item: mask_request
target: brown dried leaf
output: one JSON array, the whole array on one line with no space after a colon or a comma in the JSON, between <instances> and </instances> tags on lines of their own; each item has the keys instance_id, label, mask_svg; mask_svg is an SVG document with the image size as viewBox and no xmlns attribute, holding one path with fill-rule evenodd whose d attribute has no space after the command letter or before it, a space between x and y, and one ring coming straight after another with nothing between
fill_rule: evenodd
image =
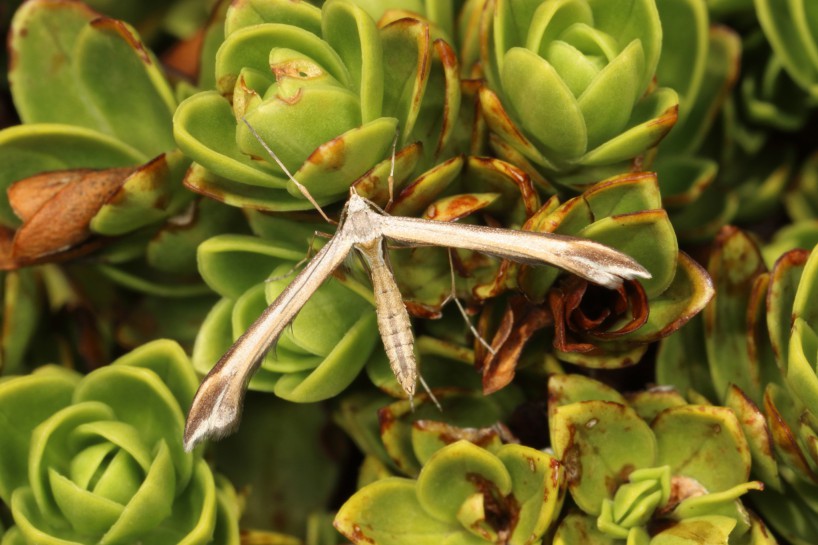
<instances>
[{"instance_id":1,"label":"brown dried leaf","mask_svg":"<svg viewBox=\"0 0 818 545\"><path fill-rule=\"evenodd\" d=\"M33 263L44 257L71 249L82 243L90 236L89 223L100 208L121 186L125 180L135 169L130 167L88 171L80 177L66 176L65 171L54 173L58 182L62 184L25 222L18 230L13 242L13 257L21 264ZM23 207L28 211L34 208L30 205L52 188L45 180L37 177L35 185L44 189L40 192L30 192L29 204ZM22 188L23 196L29 191Z\"/></svg>"},{"instance_id":2,"label":"brown dried leaf","mask_svg":"<svg viewBox=\"0 0 818 545\"><path fill-rule=\"evenodd\" d=\"M591 339L610 339L630 333L646 323L649 313L649 307L646 294L640 283L636 281L626 281L614 291L591 284L585 280L575 276L568 276L548 292L548 304L554 319L555 329L554 347L563 352L590 352L596 348L592 342L575 341L574 338ZM624 317L629 317L625 324L614 330L610 328Z\"/></svg>"},{"instance_id":3,"label":"brown dried leaf","mask_svg":"<svg viewBox=\"0 0 818 545\"><path fill-rule=\"evenodd\" d=\"M45 172L17 181L8 188L8 196L9 202L15 214L23 221L27 221L50 199L66 186L79 180L93 170L90 169L75 169L71 170Z\"/></svg>"},{"instance_id":4,"label":"brown dried leaf","mask_svg":"<svg viewBox=\"0 0 818 545\"><path fill-rule=\"evenodd\" d=\"M501 389L507 385L513 380L518 362L523 349L535 332L545 327L551 323L551 316L547 310L540 306L532 305L523 297L518 296L510 299L508 303L499 327L492 341L492 347L496 353L487 353L482 362L483 380L483 393L488 395Z\"/></svg>"}]
</instances>

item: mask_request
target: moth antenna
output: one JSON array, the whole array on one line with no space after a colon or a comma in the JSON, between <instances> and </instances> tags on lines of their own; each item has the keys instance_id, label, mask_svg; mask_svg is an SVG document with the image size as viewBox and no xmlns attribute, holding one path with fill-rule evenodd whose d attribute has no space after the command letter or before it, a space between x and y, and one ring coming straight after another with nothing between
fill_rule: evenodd
<instances>
[{"instance_id":1,"label":"moth antenna","mask_svg":"<svg viewBox=\"0 0 818 545\"><path fill-rule=\"evenodd\" d=\"M388 201L384 208L389 209L393 202L394 192L394 175L396 159L396 150L399 134L399 127L396 127L395 133L392 145L391 163L390 170L388 177L389 200Z\"/></svg>"},{"instance_id":2,"label":"moth antenna","mask_svg":"<svg viewBox=\"0 0 818 545\"><path fill-rule=\"evenodd\" d=\"M326 221L331 224L338 224L329 218L304 185L297 181L287 168L272 149L263 139L251 124L250 124L243 115L241 118L252 134L262 146L265 150L274 160L298 189L301 193L315 208Z\"/></svg>"},{"instance_id":3,"label":"moth antenna","mask_svg":"<svg viewBox=\"0 0 818 545\"><path fill-rule=\"evenodd\" d=\"M454 267L452 254L453 250L449 248L447 248L450 268L451 282L451 291L444 304L452 299L460 312L464 320L468 326L471 332L475 337L489 352L492 356L496 355L496 351L480 334L473 325L464 307L456 295L456 289Z\"/></svg>"},{"instance_id":4,"label":"moth antenna","mask_svg":"<svg viewBox=\"0 0 818 545\"><path fill-rule=\"evenodd\" d=\"M442 406L420 373L418 373L418 379L424 389L440 412L443 412ZM410 405L411 403L411 396L410 398Z\"/></svg>"}]
</instances>

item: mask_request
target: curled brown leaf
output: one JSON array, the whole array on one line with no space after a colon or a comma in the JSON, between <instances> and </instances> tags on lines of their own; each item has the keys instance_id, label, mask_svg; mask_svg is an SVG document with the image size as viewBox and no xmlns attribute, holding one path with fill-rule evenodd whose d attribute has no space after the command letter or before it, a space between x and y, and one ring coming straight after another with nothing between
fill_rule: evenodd
<instances>
[{"instance_id":1,"label":"curled brown leaf","mask_svg":"<svg viewBox=\"0 0 818 545\"><path fill-rule=\"evenodd\" d=\"M595 349L594 340L609 340L634 331L646 323L649 312L647 297L639 281L626 281L615 291L595 285L575 276L566 276L548 292L547 302L553 316L555 329L554 348L564 352L589 352ZM625 321L616 330L612 328Z\"/></svg>"}]
</instances>

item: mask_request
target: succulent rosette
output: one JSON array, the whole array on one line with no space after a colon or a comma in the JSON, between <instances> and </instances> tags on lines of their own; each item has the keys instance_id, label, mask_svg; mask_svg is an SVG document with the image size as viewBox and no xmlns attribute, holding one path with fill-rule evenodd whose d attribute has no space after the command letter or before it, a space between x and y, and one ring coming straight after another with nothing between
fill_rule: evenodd
<instances>
[{"instance_id":1,"label":"succulent rosette","mask_svg":"<svg viewBox=\"0 0 818 545\"><path fill-rule=\"evenodd\" d=\"M386 396L358 393L343 398L335 415L335 420L353 440L366 457L359 474L359 487L387 476L403 476L415 478L430 455L444 446L460 440L466 440L494 451L511 438L511 432L501 423L508 419L512 412L524 399L519 389L511 387L490 396L483 396L478 389L447 388L435 389L435 397L441 408L425 393L418 395L412 404L407 400L394 401Z\"/></svg>"},{"instance_id":2,"label":"succulent rosette","mask_svg":"<svg viewBox=\"0 0 818 545\"><path fill-rule=\"evenodd\" d=\"M818 98L818 13L813 2L806 0L783 3L767 0L754 0L758 20L765 35L781 64L797 84L814 98Z\"/></svg>"},{"instance_id":3,"label":"succulent rosette","mask_svg":"<svg viewBox=\"0 0 818 545\"><path fill-rule=\"evenodd\" d=\"M539 541L556 519L563 502L565 475L563 468L553 456L529 447L515 444L500 445L493 449L480 447L467 440L461 440L436 449L424 462L416 480L394 477L380 479L363 487L345 502L336 516L334 526L353 543L398 544L436 543L442 540L451 543L530 543Z\"/></svg>"},{"instance_id":4,"label":"succulent rosette","mask_svg":"<svg viewBox=\"0 0 818 545\"><path fill-rule=\"evenodd\" d=\"M579 196L561 203L555 196L550 199L524 224L523 229L584 237L606 244L631 256L651 272L652 279L625 284L619 291L603 289L549 267L517 267L514 274L525 294L552 314L555 346L559 359L587 367L612 368L638 363L649 343L673 332L703 308L712 295L712 286L706 272L689 257L678 249L675 234L665 211L661 209L661 199L655 175L651 173L625 174L600 182Z\"/></svg>"},{"instance_id":5,"label":"succulent rosette","mask_svg":"<svg viewBox=\"0 0 818 545\"><path fill-rule=\"evenodd\" d=\"M812 303L818 265L816 253L797 248L780 255L771 270L767 268L760 250L752 238L737 229L724 229L708 265L717 287L717 296L704 313L703 324L681 330L680 336L667 339L660 350L657 371L658 382L699 390L730 405L740 415L754 458L754 472L769 488L753 500L769 523L789 541L798 544L812 543L818 536L812 499L817 492L815 449L811 446L818 427L815 423L817 383L814 356L816 318ZM681 366L679 358L684 358L687 363ZM685 345L680 354L674 350Z\"/></svg>"},{"instance_id":6,"label":"succulent rosette","mask_svg":"<svg viewBox=\"0 0 818 545\"><path fill-rule=\"evenodd\" d=\"M238 543L237 506L230 503L231 491L216 479L199 451L186 454L181 441L185 415L198 381L188 358L175 342L157 341L145 345L105 367L83 376L62 368L45 367L28 376L8 378L0 382L0 431L5 441L0 456L0 497L10 508L15 525L4 537L4 544L46 544L149 543L159 544Z\"/></svg>"},{"instance_id":7,"label":"succulent rosette","mask_svg":"<svg viewBox=\"0 0 818 545\"><path fill-rule=\"evenodd\" d=\"M564 471L552 456L519 444L503 423L524 399L519 389L512 387L486 397L475 388L470 390L450 388L434 389L436 401L424 392L415 397L414 405L405 400L392 402L386 397L359 392L342 399L335 418L366 456L358 476L358 491L340 509L335 520L335 527L354 543L411 543L441 538L442 533L448 534L447 541L452 543L503 542L512 543L535 542L542 538L559 513L564 495ZM404 514L394 518L395 509Z\"/></svg>"},{"instance_id":8,"label":"succulent rosette","mask_svg":"<svg viewBox=\"0 0 818 545\"><path fill-rule=\"evenodd\" d=\"M749 481L751 459L748 444L736 415L729 408L688 404L684 397L670 389L649 390L633 394L627 399L614 390L592 379L578 375L553 375L549 382L549 425L554 453L565 467L568 490L577 508L565 518L557 529L553 543L561 545L579 543L613 545L619 543L654 545L675 543L728 544L775 544L760 520L747 511L739 498L749 491L763 489L761 482Z\"/></svg>"},{"instance_id":9,"label":"succulent rosette","mask_svg":"<svg viewBox=\"0 0 818 545\"><path fill-rule=\"evenodd\" d=\"M492 147L502 158L538 171L559 184L578 188L627 168L623 164L656 145L676 122L678 101L675 91L667 88L649 89L656 72L662 45L662 27L654 0L633 0L624 5L603 0L519 1L495 0L484 11L486 32L482 61L487 83L480 93L481 108L492 133Z\"/></svg>"},{"instance_id":10,"label":"succulent rosette","mask_svg":"<svg viewBox=\"0 0 818 545\"><path fill-rule=\"evenodd\" d=\"M431 38L429 23L413 18L402 18L380 28L364 10L344 0L330 0L321 10L311 5L280 0L234 2L226 12L224 39L215 56L215 90L199 92L182 103L174 115L174 133L181 149L195 161L184 182L189 188L235 206L277 211L312 209L311 205L264 148L253 130L276 154L287 168L321 205L345 199L351 184L375 167L388 170L393 142L398 131L398 149L420 142L423 150L398 168L397 177L407 177L419 162L431 166L446 145L459 109L460 93L456 58L446 41ZM386 188L385 175L378 180L379 187Z\"/></svg>"}]
</instances>

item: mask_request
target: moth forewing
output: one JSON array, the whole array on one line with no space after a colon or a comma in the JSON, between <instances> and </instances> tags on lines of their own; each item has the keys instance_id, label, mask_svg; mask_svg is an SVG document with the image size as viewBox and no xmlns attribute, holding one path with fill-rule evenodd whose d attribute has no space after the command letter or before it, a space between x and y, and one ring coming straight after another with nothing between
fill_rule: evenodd
<instances>
[{"instance_id":1,"label":"moth forewing","mask_svg":"<svg viewBox=\"0 0 818 545\"><path fill-rule=\"evenodd\" d=\"M535 265L550 264L573 273L595 283L611 288L619 287L624 279L650 278L650 273L630 257L618 251L587 239L555 234L516 230L466 224L460 224L405 217L385 216L382 223L382 235L399 243L445 246L467 249L519 262Z\"/></svg>"},{"instance_id":2,"label":"moth forewing","mask_svg":"<svg viewBox=\"0 0 818 545\"><path fill-rule=\"evenodd\" d=\"M204 379L194 397L185 427L184 439L185 449L190 450L200 441L208 437L220 437L231 433L238 424L245 391L250 378L259 366L265 353L272 347L284 329L294 318L300 309L324 281L344 260L351 250L353 243L340 229L337 234L322 248L288 286L221 358Z\"/></svg>"}]
</instances>

